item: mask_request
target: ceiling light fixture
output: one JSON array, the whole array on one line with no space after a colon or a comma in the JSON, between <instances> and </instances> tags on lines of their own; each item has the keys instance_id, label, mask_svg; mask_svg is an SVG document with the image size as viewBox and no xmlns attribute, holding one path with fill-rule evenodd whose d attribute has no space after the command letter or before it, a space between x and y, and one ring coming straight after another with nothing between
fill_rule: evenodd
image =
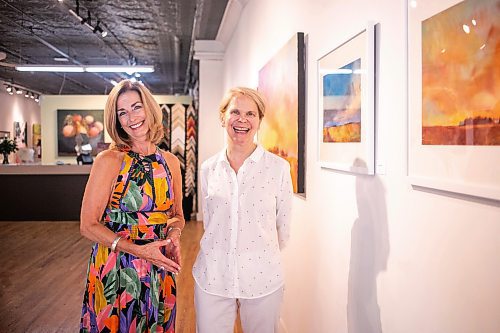
<instances>
[{"instance_id":1,"label":"ceiling light fixture","mask_svg":"<svg viewBox=\"0 0 500 333\"><path fill-rule=\"evenodd\" d=\"M62 65L16 65L16 70L18 71L41 72L84 72L84 68L82 66Z\"/></svg>"},{"instance_id":2,"label":"ceiling light fixture","mask_svg":"<svg viewBox=\"0 0 500 333\"><path fill-rule=\"evenodd\" d=\"M78 0L76 0L76 6L75 10L71 9L68 11L80 21L80 24L84 25L90 29L94 33L99 32L100 34L103 38L107 36L108 32L103 29L100 25L101 22L98 19L95 27L92 26L92 16L90 10L87 9L87 16L88 17L84 18L80 15L80 5Z\"/></svg>"},{"instance_id":3,"label":"ceiling light fixture","mask_svg":"<svg viewBox=\"0 0 500 333\"><path fill-rule=\"evenodd\" d=\"M39 92L14 83L13 81L9 82L4 81L0 79L0 87L2 84L4 85L6 90L9 94L10 95L24 95L25 98L32 99L38 104L41 93Z\"/></svg>"},{"instance_id":4,"label":"ceiling light fixture","mask_svg":"<svg viewBox=\"0 0 500 333\"><path fill-rule=\"evenodd\" d=\"M108 73L135 73L139 72L144 73L150 73L154 72L154 66L124 66L118 65L114 66L110 65L106 65L102 66L98 65L81 66L75 65L15 65L16 70L26 72L79 72Z\"/></svg>"},{"instance_id":5,"label":"ceiling light fixture","mask_svg":"<svg viewBox=\"0 0 500 333\"><path fill-rule=\"evenodd\" d=\"M107 31L103 31L103 30L100 26L100 22L98 19L95 28L94 26L93 32L95 33L99 32L100 33L102 37L106 37L107 35Z\"/></svg>"}]
</instances>

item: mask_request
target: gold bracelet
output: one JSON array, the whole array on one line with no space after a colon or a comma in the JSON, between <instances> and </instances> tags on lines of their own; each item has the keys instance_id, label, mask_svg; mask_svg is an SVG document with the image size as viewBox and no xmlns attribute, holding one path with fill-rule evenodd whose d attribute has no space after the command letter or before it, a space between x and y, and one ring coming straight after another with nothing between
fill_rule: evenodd
<instances>
[{"instance_id":1,"label":"gold bracelet","mask_svg":"<svg viewBox=\"0 0 500 333\"><path fill-rule=\"evenodd\" d=\"M182 233L182 229L178 227L169 227L167 231L167 237L171 231L174 230L178 230L179 232L179 237L181 237Z\"/></svg>"},{"instance_id":2,"label":"gold bracelet","mask_svg":"<svg viewBox=\"0 0 500 333\"><path fill-rule=\"evenodd\" d=\"M112 243L110 248L112 252L116 252L116 247L118 243L122 238L123 237L120 236L116 237Z\"/></svg>"}]
</instances>

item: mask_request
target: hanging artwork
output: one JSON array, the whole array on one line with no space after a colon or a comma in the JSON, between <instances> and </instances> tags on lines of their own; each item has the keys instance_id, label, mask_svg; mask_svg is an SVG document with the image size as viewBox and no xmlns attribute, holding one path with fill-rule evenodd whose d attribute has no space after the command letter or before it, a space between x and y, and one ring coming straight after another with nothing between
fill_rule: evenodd
<instances>
[{"instance_id":1,"label":"hanging artwork","mask_svg":"<svg viewBox=\"0 0 500 333\"><path fill-rule=\"evenodd\" d=\"M32 126L32 134L33 132L32 139L32 146L35 150L35 153L37 158L41 158L41 124L35 122Z\"/></svg>"},{"instance_id":2,"label":"hanging artwork","mask_svg":"<svg viewBox=\"0 0 500 333\"><path fill-rule=\"evenodd\" d=\"M81 146L89 144L92 148L92 155L96 155L99 151L98 147L100 143L104 143L104 139L103 110L57 110L57 128L58 150L58 156L77 156L77 152L80 152Z\"/></svg>"},{"instance_id":3,"label":"hanging artwork","mask_svg":"<svg viewBox=\"0 0 500 333\"><path fill-rule=\"evenodd\" d=\"M16 142L18 148L23 148L27 146L27 133L28 135L27 128L27 122L22 121L20 122L15 121L17 122L14 122L14 139Z\"/></svg>"},{"instance_id":4,"label":"hanging artwork","mask_svg":"<svg viewBox=\"0 0 500 333\"><path fill-rule=\"evenodd\" d=\"M374 25L370 23L365 29L318 60L319 94L319 163L322 167L363 174L374 174L374 167L375 129L374 118L375 108L374 104L375 80L375 34Z\"/></svg>"},{"instance_id":5,"label":"hanging artwork","mask_svg":"<svg viewBox=\"0 0 500 333\"><path fill-rule=\"evenodd\" d=\"M295 193L305 193L305 54L304 33L297 33L292 39L276 53L259 72L259 79L258 90L265 97L267 104L266 113L258 134L259 141L265 149L282 157L290 163L293 188Z\"/></svg>"},{"instance_id":6,"label":"hanging artwork","mask_svg":"<svg viewBox=\"0 0 500 333\"><path fill-rule=\"evenodd\" d=\"M409 175L414 185L500 200L500 174L497 169L500 164L500 7L500 0L448 0L438 1L424 0L418 2L418 6L409 6L408 36L409 96Z\"/></svg>"}]
</instances>

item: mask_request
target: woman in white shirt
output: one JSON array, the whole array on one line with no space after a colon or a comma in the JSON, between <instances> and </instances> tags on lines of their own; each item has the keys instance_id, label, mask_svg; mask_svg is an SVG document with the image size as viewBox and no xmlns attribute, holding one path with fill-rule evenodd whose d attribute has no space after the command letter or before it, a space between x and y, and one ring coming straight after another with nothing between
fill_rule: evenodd
<instances>
[{"instance_id":1,"label":"woman in white shirt","mask_svg":"<svg viewBox=\"0 0 500 333\"><path fill-rule=\"evenodd\" d=\"M292 194L292 185L289 162L263 149L253 141L265 112L265 105L262 97L257 91L249 88L238 87L229 90L219 108L221 123L227 134L227 147L203 163L201 169L201 181L202 201L205 231L200 243L200 251L193 268L195 282L195 301L198 333L225 332L232 333L238 308L244 333L275 332L278 323L284 282L280 251L285 245L289 237Z\"/></svg>"}]
</instances>

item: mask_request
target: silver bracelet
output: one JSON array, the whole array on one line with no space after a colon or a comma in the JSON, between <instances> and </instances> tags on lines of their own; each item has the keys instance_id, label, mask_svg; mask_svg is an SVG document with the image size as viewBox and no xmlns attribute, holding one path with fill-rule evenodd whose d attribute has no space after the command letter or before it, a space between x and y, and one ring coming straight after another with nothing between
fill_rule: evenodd
<instances>
[{"instance_id":1,"label":"silver bracelet","mask_svg":"<svg viewBox=\"0 0 500 333\"><path fill-rule=\"evenodd\" d=\"M182 229L178 227L169 227L167 231L167 237L172 230L178 230L179 232L179 238L182 234Z\"/></svg>"},{"instance_id":2,"label":"silver bracelet","mask_svg":"<svg viewBox=\"0 0 500 333\"><path fill-rule=\"evenodd\" d=\"M116 252L116 247L118 243L122 238L123 237L120 236L116 237L112 243L110 248L112 252Z\"/></svg>"}]
</instances>

